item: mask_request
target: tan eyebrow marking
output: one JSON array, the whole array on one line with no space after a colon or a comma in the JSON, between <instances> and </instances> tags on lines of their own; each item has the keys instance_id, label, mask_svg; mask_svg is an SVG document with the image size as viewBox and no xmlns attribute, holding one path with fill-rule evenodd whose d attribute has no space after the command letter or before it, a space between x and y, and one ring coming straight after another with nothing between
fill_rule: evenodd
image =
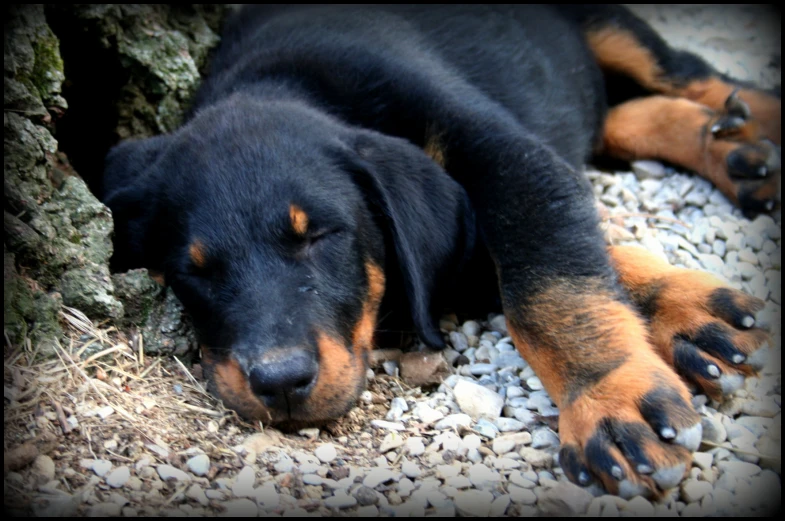
<instances>
[{"instance_id":1,"label":"tan eyebrow marking","mask_svg":"<svg viewBox=\"0 0 785 521\"><path fill-rule=\"evenodd\" d=\"M191 259L195 266L202 268L206 265L206 260L205 249L203 244L198 238L190 244L189 249L189 255Z\"/></svg>"},{"instance_id":2,"label":"tan eyebrow marking","mask_svg":"<svg viewBox=\"0 0 785 521\"><path fill-rule=\"evenodd\" d=\"M308 215L298 206L294 204L290 204L289 211L290 221L295 232L299 235L304 235L307 230L309 222Z\"/></svg>"}]
</instances>

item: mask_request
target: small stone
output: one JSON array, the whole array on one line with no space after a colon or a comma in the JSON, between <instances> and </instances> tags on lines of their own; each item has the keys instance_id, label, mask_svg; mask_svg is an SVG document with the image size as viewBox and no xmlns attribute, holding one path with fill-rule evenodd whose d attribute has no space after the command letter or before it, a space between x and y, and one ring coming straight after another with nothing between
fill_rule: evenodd
<instances>
[{"instance_id":1,"label":"small stone","mask_svg":"<svg viewBox=\"0 0 785 521\"><path fill-rule=\"evenodd\" d=\"M447 429L455 430L466 429L470 427L472 419L468 414L457 413L449 415L437 422L433 427L437 430L449 430Z\"/></svg>"},{"instance_id":2,"label":"small stone","mask_svg":"<svg viewBox=\"0 0 785 521\"><path fill-rule=\"evenodd\" d=\"M626 506L625 511L640 517L651 517L655 515L655 508L650 502L642 497L638 496L629 501Z\"/></svg>"},{"instance_id":3,"label":"small stone","mask_svg":"<svg viewBox=\"0 0 785 521\"><path fill-rule=\"evenodd\" d=\"M389 376L395 377L399 372L399 366L397 361L393 360L387 360L382 363L382 367L385 373Z\"/></svg>"},{"instance_id":4,"label":"small stone","mask_svg":"<svg viewBox=\"0 0 785 521\"><path fill-rule=\"evenodd\" d=\"M403 437L399 433L391 432L386 435L381 444L380 448L380 452L384 454L390 451L398 448L404 445L405 441Z\"/></svg>"},{"instance_id":5,"label":"small stone","mask_svg":"<svg viewBox=\"0 0 785 521\"><path fill-rule=\"evenodd\" d=\"M323 463L329 463L337 458L337 452L333 444L330 443L319 446L314 452L314 455Z\"/></svg>"},{"instance_id":6,"label":"small stone","mask_svg":"<svg viewBox=\"0 0 785 521\"><path fill-rule=\"evenodd\" d=\"M584 514L588 509L594 497L587 490L570 483L559 483L559 484L545 491L539 499L539 505L546 514L552 515L575 516Z\"/></svg>"},{"instance_id":7,"label":"small stone","mask_svg":"<svg viewBox=\"0 0 785 521\"><path fill-rule=\"evenodd\" d=\"M386 417L387 421L395 422L399 420L403 414L409 410L408 406L405 399L398 397L392 399L391 403L390 408Z\"/></svg>"},{"instance_id":8,"label":"small stone","mask_svg":"<svg viewBox=\"0 0 785 521\"><path fill-rule=\"evenodd\" d=\"M298 431L298 435L302 436L311 440L314 440L318 438L320 432L318 428L305 428Z\"/></svg>"},{"instance_id":9,"label":"small stone","mask_svg":"<svg viewBox=\"0 0 785 521\"><path fill-rule=\"evenodd\" d=\"M474 426L474 430L479 434L485 437L490 439L494 439L499 433L498 428L492 423L484 418L480 418Z\"/></svg>"},{"instance_id":10,"label":"small stone","mask_svg":"<svg viewBox=\"0 0 785 521\"><path fill-rule=\"evenodd\" d=\"M497 497L492 503L490 508L489 517L499 517L504 516L511 502L511 497L507 494Z\"/></svg>"},{"instance_id":11,"label":"small stone","mask_svg":"<svg viewBox=\"0 0 785 521\"><path fill-rule=\"evenodd\" d=\"M277 463L274 464L274 468L276 472L283 474L289 473L293 470L294 466L294 461L287 455L281 455L281 456Z\"/></svg>"},{"instance_id":12,"label":"small stone","mask_svg":"<svg viewBox=\"0 0 785 521\"><path fill-rule=\"evenodd\" d=\"M54 479L56 471L54 461L48 455L38 455L33 462L31 471L37 485L38 484L43 484L51 481Z\"/></svg>"},{"instance_id":13,"label":"small stone","mask_svg":"<svg viewBox=\"0 0 785 521\"><path fill-rule=\"evenodd\" d=\"M482 444L482 438L481 438L475 434L467 434L463 439L463 445L467 450L478 449Z\"/></svg>"},{"instance_id":14,"label":"small stone","mask_svg":"<svg viewBox=\"0 0 785 521\"><path fill-rule=\"evenodd\" d=\"M472 336L479 336L481 333L481 328L479 324L475 321L468 321L463 324L462 328L461 328L463 332L467 337Z\"/></svg>"},{"instance_id":15,"label":"small stone","mask_svg":"<svg viewBox=\"0 0 785 521\"><path fill-rule=\"evenodd\" d=\"M490 515L491 505L494 499L490 492L471 490L459 491L456 495L454 499L455 506L459 514L464 516L481 517L487 517Z\"/></svg>"},{"instance_id":16,"label":"small stone","mask_svg":"<svg viewBox=\"0 0 785 521\"><path fill-rule=\"evenodd\" d=\"M413 415L420 420L423 424L431 424L436 422L444 418L444 414L434 409L428 405L424 403L420 403L414 408Z\"/></svg>"},{"instance_id":17,"label":"small stone","mask_svg":"<svg viewBox=\"0 0 785 521\"><path fill-rule=\"evenodd\" d=\"M405 498L410 496L415 487L414 483L408 478L403 478L398 484L397 490L401 498Z\"/></svg>"},{"instance_id":18,"label":"small stone","mask_svg":"<svg viewBox=\"0 0 785 521\"><path fill-rule=\"evenodd\" d=\"M461 470L460 466L448 465L438 465L436 468L436 477L442 480L446 480L457 476L460 474Z\"/></svg>"},{"instance_id":19,"label":"small stone","mask_svg":"<svg viewBox=\"0 0 785 521\"><path fill-rule=\"evenodd\" d=\"M667 170L661 163L649 160L641 160L637 161L634 161L631 165L633 171L639 180L652 179L650 180L663 179L667 174Z\"/></svg>"},{"instance_id":20,"label":"small stone","mask_svg":"<svg viewBox=\"0 0 785 521\"><path fill-rule=\"evenodd\" d=\"M511 452L515 447L515 441L511 439L507 438L498 438L493 441L492 450L498 455L502 455Z\"/></svg>"},{"instance_id":21,"label":"small stone","mask_svg":"<svg viewBox=\"0 0 785 521\"><path fill-rule=\"evenodd\" d=\"M538 498L537 497L532 490L522 488L515 485L510 485L508 488L509 495L513 503L518 504L528 505L532 505L536 504Z\"/></svg>"},{"instance_id":22,"label":"small stone","mask_svg":"<svg viewBox=\"0 0 785 521\"><path fill-rule=\"evenodd\" d=\"M405 442L406 450L409 455L415 457L420 455L425 452L425 447L422 438L417 437L408 438Z\"/></svg>"},{"instance_id":23,"label":"small stone","mask_svg":"<svg viewBox=\"0 0 785 521\"><path fill-rule=\"evenodd\" d=\"M502 480L501 476L497 471L489 469L485 464L476 464L469 468L468 477L474 486L479 489L494 485Z\"/></svg>"},{"instance_id":24,"label":"small stone","mask_svg":"<svg viewBox=\"0 0 785 521\"><path fill-rule=\"evenodd\" d=\"M375 468L367 474L363 481L363 485L369 488L373 489L382 484L390 481L395 478L395 473L389 469L383 468Z\"/></svg>"},{"instance_id":25,"label":"small stone","mask_svg":"<svg viewBox=\"0 0 785 521\"><path fill-rule=\"evenodd\" d=\"M268 511L278 508L281 502L281 496L276 492L275 484L271 482L267 482L254 491L253 497L256 501L258 507Z\"/></svg>"},{"instance_id":26,"label":"small stone","mask_svg":"<svg viewBox=\"0 0 785 521\"><path fill-rule=\"evenodd\" d=\"M703 470L710 470L712 466L713 460L713 455L706 453L693 453L693 461L697 466Z\"/></svg>"},{"instance_id":27,"label":"small stone","mask_svg":"<svg viewBox=\"0 0 785 521\"><path fill-rule=\"evenodd\" d=\"M702 434L703 441L704 440L718 445L726 441L727 437L727 432L721 421L713 417L705 417L701 419L703 436Z\"/></svg>"},{"instance_id":28,"label":"small stone","mask_svg":"<svg viewBox=\"0 0 785 521\"><path fill-rule=\"evenodd\" d=\"M236 477L234 485L232 487L232 491L235 497L242 498L254 497L254 486L256 477L255 472L251 466L245 466Z\"/></svg>"},{"instance_id":29,"label":"small stone","mask_svg":"<svg viewBox=\"0 0 785 521\"><path fill-rule=\"evenodd\" d=\"M712 272L717 273L722 273L725 267L725 263L722 258L716 255L712 254L700 254L698 257L705 269Z\"/></svg>"},{"instance_id":30,"label":"small stone","mask_svg":"<svg viewBox=\"0 0 785 521\"><path fill-rule=\"evenodd\" d=\"M746 262L754 266L757 266L759 261L755 253L751 249L747 248L739 251L739 261Z\"/></svg>"},{"instance_id":31,"label":"small stone","mask_svg":"<svg viewBox=\"0 0 785 521\"><path fill-rule=\"evenodd\" d=\"M316 474L306 474L302 476L303 484L313 486L322 486L324 479Z\"/></svg>"},{"instance_id":32,"label":"small stone","mask_svg":"<svg viewBox=\"0 0 785 521\"><path fill-rule=\"evenodd\" d=\"M742 413L751 416L757 417L772 418L778 414L780 410L773 398L768 397L760 401L748 400L743 403L741 410Z\"/></svg>"},{"instance_id":33,"label":"small stone","mask_svg":"<svg viewBox=\"0 0 785 521\"><path fill-rule=\"evenodd\" d=\"M527 426L522 422L513 418L499 417L494 423L500 432L518 432L524 429Z\"/></svg>"},{"instance_id":34,"label":"small stone","mask_svg":"<svg viewBox=\"0 0 785 521\"><path fill-rule=\"evenodd\" d=\"M523 447L519 452L524 461L528 462L530 464L535 468L550 468L553 464L553 456L552 456L546 452L531 448L532 447Z\"/></svg>"},{"instance_id":35,"label":"small stone","mask_svg":"<svg viewBox=\"0 0 785 521\"><path fill-rule=\"evenodd\" d=\"M130 475L130 470L127 466L123 466L116 469L109 474L106 478L106 482L110 487L115 488L120 488L126 485L131 476Z\"/></svg>"},{"instance_id":36,"label":"small stone","mask_svg":"<svg viewBox=\"0 0 785 521\"><path fill-rule=\"evenodd\" d=\"M536 474L533 475L533 480L526 477L520 472L512 472L509 477L511 483L519 487L530 490L535 488L537 486L538 478Z\"/></svg>"},{"instance_id":37,"label":"small stone","mask_svg":"<svg viewBox=\"0 0 785 521\"><path fill-rule=\"evenodd\" d=\"M560 443L559 437L548 428L536 429L532 435L532 447L535 449L542 449L554 447L558 447Z\"/></svg>"},{"instance_id":38,"label":"small stone","mask_svg":"<svg viewBox=\"0 0 785 521\"><path fill-rule=\"evenodd\" d=\"M189 459L186 463L186 465L190 471L194 474L198 476L205 476L209 472L211 463L209 457L204 454L200 454Z\"/></svg>"},{"instance_id":39,"label":"small stone","mask_svg":"<svg viewBox=\"0 0 785 521\"><path fill-rule=\"evenodd\" d=\"M397 431L399 432L405 430L404 424L384 421L382 420L371 420L371 426L381 430Z\"/></svg>"},{"instance_id":40,"label":"small stone","mask_svg":"<svg viewBox=\"0 0 785 521\"><path fill-rule=\"evenodd\" d=\"M259 510L256 504L252 501L248 499L235 499L223 503L225 517L257 517L259 514Z\"/></svg>"},{"instance_id":41,"label":"small stone","mask_svg":"<svg viewBox=\"0 0 785 521\"><path fill-rule=\"evenodd\" d=\"M727 251L726 244L723 240L717 239L712 245L712 249L713 253L720 257L725 257Z\"/></svg>"},{"instance_id":42,"label":"small stone","mask_svg":"<svg viewBox=\"0 0 785 521\"><path fill-rule=\"evenodd\" d=\"M472 375L475 376L489 375L494 373L499 369L495 364L485 363L476 363L478 364L473 364L467 367L468 372Z\"/></svg>"},{"instance_id":43,"label":"small stone","mask_svg":"<svg viewBox=\"0 0 785 521\"><path fill-rule=\"evenodd\" d=\"M179 469L167 464L157 466L157 472L161 480L165 481L172 480L186 482L191 480L191 477L186 473Z\"/></svg>"},{"instance_id":44,"label":"small stone","mask_svg":"<svg viewBox=\"0 0 785 521\"><path fill-rule=\"evenodd\" d=\"M526 381L527 386L533 391L542 391L544 388L539 378L535 376L534 377L528 378Z\"/></svg>"},{"instance_id":45,"label":"small stone","mask_svg":"<svg viewBox=\"0 0 785 521\"><path fill-rule=\"evenodd\" d=\"M373 489L368 487L362 486L357 489L354 493L354 496L360 506L367 506L374 505L378 502L377 493Z\"/></svg>"},{"instance_id":46,"label":"small stone","mask_svg":"<svg viewBox=\"0 0 785 521\"><path fill-rule=\"evenodd\" d=\"M458 490L463 489L469 489L472 485L471 481L465 476L457 476L448 479L445 481L445 485L452 487Z\"/></svg>"},{"instance_id":47,"label":"small stone","mask_svg":"<svg viewBox=\"0 0 785 521\"><path fill-rule=\"evenodd\" d=\"M469 347L467 336L460 332L454 331L449 333L449 338L454 350L460 353L462 353L468 349Z\"/></svg>"},{"instance_id":48,"label":"small stone","mask_svg":"<svg viewBox=\"0 0 785 521\"><path fill-rule=\"evenodd\" d=\"M740 461L724 461L718 463L717 466L722 473L726 473L738 479L746 479L759 474L762 470L758 465Z\"/></svg>"},{"instance_id":49,"label":"small stone","mask_svg":"<svg viewBox=\"0 0 785 521\"><path fill-rule=\"evenodd\" d=\"M196 501L203 506L208 506L209 500L206 495L203 489L197 484L192 484L186 492L186 497L195 501Z\"/></svg>"},{"instance_id":50,"label":"small stone","mask_svg":"<svg viewBox=\"0 0 785 521\"><path fill-rule=\"evenodd\" d=\"M508 331L506 322L506 318L502 315L498 315L489 321L489 326L491 330L498 333L504 337L508 336Z\"/></svg>"},{"instance_id":51,"label":"small stone","mask_svg":"<svg viewBox=\"0 0 785 521\"><path fill-rule=\"evenodd\" d=\"M419 478L422 472L419 467L413 462L407 460L403 462L401 470L404 475L411 479Z\"/></svg>"},{"instance_id":52,"label":"small stone","mask_svg":"<svg viewBox=\"0 0 785 521\"><path fill-rule=\"evenodd\" d=\"M212 500L221 501L225 500L226 496L225 492L221 490L210 489L205 491L205 495L208 499Z\"/></svg>"},{"instance_id":53,"label":"small stone","mask_svg":"<svg viewBox=\"0 0 785 521\"><path fill-rule=\"evenodd\" d=\"M358 502L354 497L350 496L343 492L339 491L333 496L324 501L324 503L327 507L341 509L349 508L355 506Z\"/></svg>"},{"instance_id":54,"label":"small stone","mask_svg":"<svg viewBox=\"0 0 785 521\"><path fill-rule=\"evenodd\" d=\"M105 460L93 460L92 464L89 468L99 477L103 477L110 472L113 467L112 462Z\"/></svg>"},{"instance_id":55,"label":"small stone","mask_svg":"<svg viewBox=\"0 0 785 521\"><path fill-rule=\"evenodd\" d=\"M455 385L454 394L455 399L462 411L476 420L480 418L486 418L491 420L495 420L500 416L502 408L504 404L504 399L496 393L482 386L464 380Z\"/></svg>"},{"instance_id":56,"label":"small stone","mask_svg":"<svg viewBox=\"0 0 785 521\"><path fill-rule=\"evenodd\" d=\"M517 469L521 467L521 463L519 461L509 458L500 458L495 460L493 464L495 469L500 470L508 470Z\"/></svg>"},{"instance_id":57,"label":"small stone","mask_svg":"<svg viewBox=\"0 0 785 521\"><path fill-rule=\"evenodd\" d=\"M711 493L712 489L712 484L695 479L689 479L681 485L681 497L687 504L698 502L705 496Z\"/></svg>"}]
</instances>

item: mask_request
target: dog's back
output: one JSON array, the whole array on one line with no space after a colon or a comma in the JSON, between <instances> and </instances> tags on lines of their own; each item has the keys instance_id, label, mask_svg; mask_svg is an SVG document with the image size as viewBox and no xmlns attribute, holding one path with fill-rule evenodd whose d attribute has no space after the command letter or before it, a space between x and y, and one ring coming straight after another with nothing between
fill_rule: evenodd
<instances>
[{"instance_id":1,"label":"dog's back","mask_svg":"<svg viewBox=\"0 0 785 521\"><path fill-rule=\"evenodd\" d=\"M403 84L413 76L427 76L430 82L465 85L466 102L471 103L473 93L485 96L576 166L586 159L599 132L605 108L602 76L575 22L556 9L545 6L489 6L287 7L264 6L242 10L229 22L222 47L214 59L212 70L195 103L197 109L237 90L240 83L253 90L262 78L290 75L293 88L299 88L346 121L411 139L411 125L399 121L396 128L376 117L379 110L352 110L361 100L342 99L342 92L356 92L356 84L349 88L341 83L364 82L370 100L377 86L371 76L377 67L389 68L384 76L399 76ZM368 78L340 77L340 71L324 69L332 60L354 64L367 62ZM410 107L413 115L420 107ZM380 105L389 101L377 98Z\"/></svg>"}]
</instances>

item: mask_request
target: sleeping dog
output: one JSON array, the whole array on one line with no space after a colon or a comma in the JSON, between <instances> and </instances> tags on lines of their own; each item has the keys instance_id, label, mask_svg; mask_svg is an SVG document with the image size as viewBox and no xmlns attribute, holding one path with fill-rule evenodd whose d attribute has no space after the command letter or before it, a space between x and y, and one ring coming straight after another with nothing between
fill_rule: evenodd
<instances>
[{"instance_id":1,"label":"sleeping dog","mask_svg":"<svg viewBox=\"0 0 785 521\"><path fill-rule=\"evenodd\" d=\"M442 6L350 7L265 7L244 9L229 22L205 80L182 127L172 134L118 144L107 157L103 197L115 219L115 268L145 267L161 274L195 320L210 388L242 416L267 422L310 423L339 417L352 407L363 387L378 318L389 311L405 318L424 344L437 350L445 346L437 321L446 304L458 309L478 303L503 310L512 339L560 408L561 466L576 484L595 482L622 496L659 494L680 482L702 437L685 380L716 399L734 390L756 369L767 334L754 326L763 302L731 289L706 274L673 268L640 249L604 246L590 185L579 171L593 153L624 160L654 158L688 168L710 180L749 215L774 208L779 196L780 97L721 75L696 56L671 49L650 27L621 7ZM472 288L463 299L450 291L457 285Z\"/></svg>"}]
</instances>

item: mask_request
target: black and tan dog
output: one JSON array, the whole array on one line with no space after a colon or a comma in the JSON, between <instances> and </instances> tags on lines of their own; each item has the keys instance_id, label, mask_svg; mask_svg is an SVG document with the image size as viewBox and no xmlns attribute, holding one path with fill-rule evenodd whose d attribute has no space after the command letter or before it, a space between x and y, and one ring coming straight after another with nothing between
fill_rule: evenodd
<instances>
[{"instance_id":1,"label":"black and tan dog","mask_svg":"<svg viewBox=\"0 0 785 521\"><path fill-rule=\"evenodd\" d=\"M698 57L671 49L645 23L618 7L403 7L265 7L243 11L231 21L189 117L177 133L118 145L107 158L104 199L115 214L117 268L144 267L161 273L196 321L211 385L225 403L247 417L270 422L314 422L338 417L350 409L361 391L380 309L405 310L421 339L432 348L444 347L437 319L455 287L480 288L471 298L500 302L515 344L560 407L561 464L571 479L583 485L595 480L621 495L656 494L679 483L701 438L700 420L692 408L685 378L715 398L735 388L756 368L757 349L768 340L753 319L763 302L727 288L707 275L672 268L639 249L604 247L589 183L578 172L593 152L621 159L656 158L688 168L709 179L749 214L772 209L779 197L780 99L717 73Z\"/></svg>"}]
</instances>

